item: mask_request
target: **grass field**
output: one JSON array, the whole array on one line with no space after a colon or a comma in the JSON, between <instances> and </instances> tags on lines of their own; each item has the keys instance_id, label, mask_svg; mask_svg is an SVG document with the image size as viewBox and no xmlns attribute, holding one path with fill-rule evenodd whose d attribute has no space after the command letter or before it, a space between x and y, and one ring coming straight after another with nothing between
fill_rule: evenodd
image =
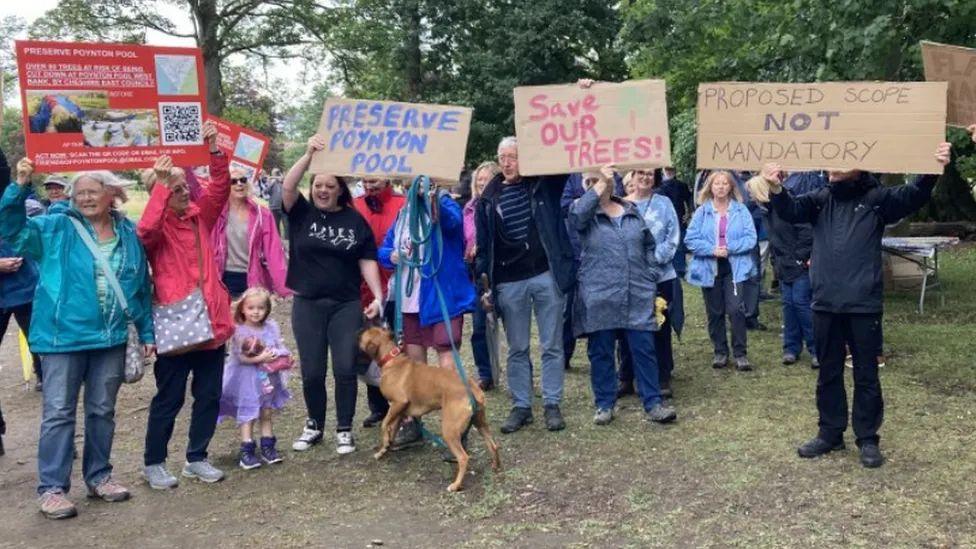
<instances>
[{"instance_id":1,"label":"grass field","mask_svg":"<svg viewBox=\"0 0 976 549\"><path fill-rule=\"evenodd\" d=\"M510 406L503 389L489 393L489 417L502 450L504 473L492 474L480 439L473 438L473 468L460 495L444 491L454 471L430 448L398 452L377 463L370 454L377 441L376 429L356 429L360 451L344 458L335 454L331 440L303 455L287 451L284 465L247 472L235 468L238 438L232 425L221 425L211 448L214 461L229 472L229 479L215 487L187 482L168 494L152 492L139 480L146 411L153 389L152 377L121 390L114 457L117 478L133 488L134 500L123 504L86 503L79 488L71 492L82 514L69 522L51 523L38 515L34 495L39 395L23 392L9 332L0 359L0 397L9 426L8 455L0 460L0 547L139 545L145 547L313 546L363 548L381 540L384 547L976 547L976 468L973 357L976 311L972 273L976 272L976 248L965 248L944 256L943 273L947 302L941 309L932 300L923 317L914 312L915 294L890 294L885 324L885 344L890 356L882 373L886 402L886 421L880 435L889 462L877 471L861 468L854 448L812 461L797 459L794 447L817 432L813 394L816 375L804 360L792 367L780 365L779 302L764 303L762 313L770 332L750 332L750 356L758 368L750 373L711 370L700 292L687 288L688 326L676 346L675 403L680 418L667 428L644 422L636 398L622 399L618 419L607 427L595 427L584 341L580 343L566 383L564 410L569 428L559 433L547 433L541 425L541 403L536 405L537 422L517 434L502 435L496 430ZM276 424L284 447L300 432L303 415L298 379L290 380L296 399ZM188 410L183 410L171 447L171 464L182 464ZM288 303L274 313L288 327ZM335 427L331 401L327 428ZM76 460L75 487L82 485ZM361 397L358 418L366 412Z\"/></svg>"}]
</instances>

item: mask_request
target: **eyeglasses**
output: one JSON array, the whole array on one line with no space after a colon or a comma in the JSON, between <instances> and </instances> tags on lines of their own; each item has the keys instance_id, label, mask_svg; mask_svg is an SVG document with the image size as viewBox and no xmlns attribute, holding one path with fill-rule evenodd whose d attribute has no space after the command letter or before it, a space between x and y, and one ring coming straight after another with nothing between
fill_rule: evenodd
<instances>
[{"instance_id":1,"label":"eyeglasses","mask_svg":"<svg viewBox=\"0 0 976 549\"><path fill-rule=\"evenodd\" d=\"M234 185L246 185L248 181L246 177L242 177L238 178L232 178L230 182Z\"/></svg>"},{"instance_id":2,"label":"eyeglasses","mask_svg":"<svg viewBox=\"0 0 976 549\"><path fill-rule=\"evenodd\" d=\"M518 156L515 154L499 154L497 158L500 163L503 163L507 161L516 162L518 161Z\"/></svg>"}]
</instances>

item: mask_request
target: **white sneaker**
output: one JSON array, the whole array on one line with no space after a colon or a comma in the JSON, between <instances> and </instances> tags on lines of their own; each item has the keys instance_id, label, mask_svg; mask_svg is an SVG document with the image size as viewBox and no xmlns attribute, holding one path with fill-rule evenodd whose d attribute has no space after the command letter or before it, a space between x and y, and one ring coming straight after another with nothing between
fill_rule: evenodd
<instances>
[{"instance_id":1,"label":"white sneaker","mask_svg":"<svg viewBox=\"0 0 976 549\"><path fill-rule=\"evenodd\" d=\"M317 423L311 419L307 419L303 432L293 443L292 448L296 451L305 451L312 447L312 446L321 442L323 435L322 431L318 427Z\"/></svg>"},{"instance_id":2,"label":"white sneaker","mask_svg":"<svg viewBox=\"0 0 976 549\"><path fill-rule=\"evenodd\" d=\"M338 454L343 455L353 453L356 449L353 434L349 431L344 431L342 432L336 432L336 450Z\"/></svg>"}]
</instances>

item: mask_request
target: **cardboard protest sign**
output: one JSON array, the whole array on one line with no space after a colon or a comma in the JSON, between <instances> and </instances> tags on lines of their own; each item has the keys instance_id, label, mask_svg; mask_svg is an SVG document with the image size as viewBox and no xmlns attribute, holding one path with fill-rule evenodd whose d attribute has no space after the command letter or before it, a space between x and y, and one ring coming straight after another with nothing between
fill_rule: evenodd
<instances>
[{"instance_id":1,"label":"cardboard protest sign","mask_svg":"<svg viewBox=\"0 0 976 549\"><path fill-rule=\"evenodd\" d=\"M948 82L948 106L947 125L965 128L976 123L976 49L941 44L922 41L921 46L926 81Z\"/></svg>"},{"instance_id":2,"label":"cardboard protest sign","mask_svg":"<svg viewBox=\"0 0 976 549\"><path fill-rule=\"evenodd\" d=\"M176 165L195 165L208 163L207 148L203 145L202 122L206 118L205 87L200 49L191 48L157 47L132 44L106 44L18 41L16 47L23 112L23 121L27 153L41 172L102 169L117 170L150 167L159 155L171 155Z\"/></svg>"},{"instance_id":3,"label":"cardboard protest sign","mask_svg":"<svg viewBox=\"0 0 976 549\"><path fill-rule=\"evenodd\" d=\"M457 182L463 167L472 113L472 109L466 107L337 98L330 98L326 101L318 132L325 137L325 149L313 156L310 168L311 172L360 177L411 178L420 175L426 175L440 183Z\"/></svg>"},{"instance_id":4,"label":"cardboard protest sign","mask_svg":"<svg viewBox=\"0 0 976 549\"><path fill-rule=\"evenodd\" d=\"M575 84L521 87L514 89L516 131L519 155L519 170L522 175L558 174L580 172L612 163L622 169L642 167L665 166L671 164L669 132L664 80L640 80L620 83L596 83L586 90Z\"/></svg>"},{"instance_id":5,"label":"cardboard protest sign","mask_svg":"<svg viewBox=\"0 0 976 549\"><path fill-rule=\"evenodd\" d=\"M710 83L698 85L698 120L697 163L698 168L758 170L765 162L779 162L786 170L840 170L857 169L889 173L942 173L943 169L933 157L937 146L945 140L946 83L922 82L837 82L801 84L756 83Z\"/></svg>"},{"instance_id":6,"label":"cardboard protest sign","mask_svg":"<svg viewBox=\"0 0 976 549\"><path fill-rule=\"evenodd\" d=\"M211 115L207 118L215 123L217 131L217 146L230 160L231 168L241 169L247 176L249 181L253 184L262 167L270 146L270 139L262 134L251 130L229 121Z\"/></svg>"}]
</instances>

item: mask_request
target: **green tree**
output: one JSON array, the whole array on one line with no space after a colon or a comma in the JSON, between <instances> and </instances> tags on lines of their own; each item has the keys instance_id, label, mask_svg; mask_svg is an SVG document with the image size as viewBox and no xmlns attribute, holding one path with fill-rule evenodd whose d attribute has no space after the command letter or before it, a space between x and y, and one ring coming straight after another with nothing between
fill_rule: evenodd
<instances>
[{"instance_id":1,"label":"green tree","mask_svg":"<svg viewBox=\"0 0 976 549\"><path fill-rule=\"evenodd\" d=\"M863 80L924 81L918 42L924 39L966 46L976 43L972 22L976 16L976 3L969 0L894 0L887 2L796 0L629 0L620 5L623 23L620 36L623 48L627 51L632 76L667 79L675 161L683 175L691 175L695 166L695 138L693 122L698 83L732 80L786 82ZM968 160L974 153L972 144L957 129L947 132L956 146L956 155L963 172L950 168L925 214L934 219L976 219L976 206L964 177L973 177L976 164Z\"/></svg>"},{"instance_id":2,"label":"green tree","mask_svg":"<svg viewBox=\"0 0 976 549\"><path fill-rule=\"evenodd\" d=\"M237 54L258 58L283 58L299 56L292 47L311 43L305 28L308 22L323 18L327 9L314 0L60 0L57 7L47 12L30 29L32 37L50 39L144 42L147 29L176 37L193 39L202 52L207 90L208 111L218 115L222 114L225 104L223 77L223 66L230 56ZM192 23L192 32L181 31L177 22L161 14L160 9L164 4L180 9Z\"/></svg>"}]
</instances>

